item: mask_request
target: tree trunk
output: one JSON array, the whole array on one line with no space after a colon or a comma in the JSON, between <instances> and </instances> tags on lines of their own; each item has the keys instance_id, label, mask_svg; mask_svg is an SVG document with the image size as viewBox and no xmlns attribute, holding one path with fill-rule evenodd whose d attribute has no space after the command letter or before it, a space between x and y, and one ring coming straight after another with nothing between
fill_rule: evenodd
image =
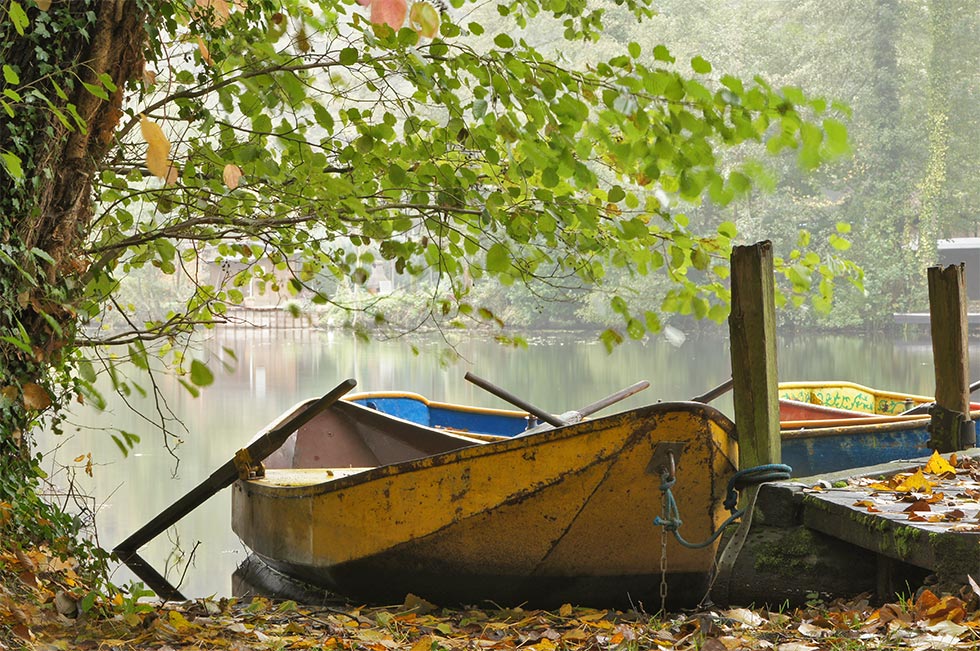
<instances>
[{"instance_id":1,"label":"tree trunk","mask_svg":"<svg viewBox=\"0 0 980 651\"><path fill-rule=\"evenodd\" d=\"M138 76L143 65L145 11L130 0L76 0L52 3L44 12L31 0L0 0L0 60L4 65L6 85L20 100L6 96L5 119L0 122L0 153L5 155L6 168L0 169L0 258L0 337L0 361L4 416L0 430L3 458L28 454L22 442L39 410L71 389L71 380L63 372L62 348L73 340L78 303L83 289L80 278L87 265L80 252L93 216L93 181L102 161L113 145L113 131L120 116L126 82ZM11 154L19 159L22 175L10 163ZM108 102L96 95L105 92Z\"/></svg>"}]
</instances>

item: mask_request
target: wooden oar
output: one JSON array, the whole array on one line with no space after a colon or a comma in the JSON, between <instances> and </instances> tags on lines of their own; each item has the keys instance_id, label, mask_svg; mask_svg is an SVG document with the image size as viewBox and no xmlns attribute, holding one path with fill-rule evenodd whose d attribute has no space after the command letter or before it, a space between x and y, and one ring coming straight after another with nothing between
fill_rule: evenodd
<instances>
[{"instance_id":1,"label":"wooden oar","mask_svg":"<svg viewBox=\"0 0 980 651\"><path fill-rule=\"evenodd\" d=\"M699 396L692 398L691 401L695 402L708 403L732 389L734 383L733 378L730 378L716 387Z\"/></svg>"},{"instance_id":2,"label":"wooden oar","mask_svg":"<svg viewBox=\"0 0 980 651\"><path fill-rule=\"evenodd\" d=\"M925 414L936 404L935 400L930 402L924 403L900 413L900 416ZM972 394L973 393L980 389L980 380L969 385L969 389L968 393Z\"/></svg>"},{"instance_id":3,"label":"wooden oar","mask_svg":"<svg viewBox=\"0 0 980 651\"><path fill-rule=\"evenodd\" d=\"M610 395L583 408L570 412L577 414L580 420L586 416L590 415L650 387L650 382L643 380Z\"/></svg>"},{"instance_id":4,"label":"wooden oar","mask_svg":"<svg viewBox=\"0 0 980 651\"><path fill-rule=\"evenodd\" d=\"M136 553L141 547L174 524L219 491L231 485L239 476L239 459L246 459L251 464L257 464L281 447L290 435L336 402L356 385L356 380L348 379L305 409L257 439L216 470L205 480L151 520L140 529L114 548L113 552L160 597L166 600L185 600L184 595Z\"/></svg>"},{"instance_id":5,"label":"wooden oar","mask_svg":"<svg viewBox=\"0 0 980 651\"><path fill-rule=\"evenodd\" d=\"M543 410L532 405L484 379L467 372L464 377L469 381L510 403L535 416L555 427L559 427L580 421L586 416L590 415L637 393L649 387L649 382L641 381L580 409L564 413L559 416L555 416ZM524 434L538 430L536 428Z\"/></svg>"},{"instance_id":6,"label":"wooden oar","mask_svg":"<svg viewBox=\"0 0 980 651\"><path fill-rule=\"evenodd\" d=\"M495 385L486 380L468 372L463 376L466 380L471 382L517 407L539 418L549 424L555 427L561 427L565 425L565 422L549 413L528 403L522 399Z\"/></svg>"}]
</instances>

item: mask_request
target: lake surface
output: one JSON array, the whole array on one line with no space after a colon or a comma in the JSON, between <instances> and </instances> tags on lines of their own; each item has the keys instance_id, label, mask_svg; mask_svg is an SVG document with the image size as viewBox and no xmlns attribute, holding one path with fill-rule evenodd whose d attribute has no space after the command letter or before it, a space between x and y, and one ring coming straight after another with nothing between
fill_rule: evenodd
<instances>
[{"instance_id":1,"label":"lake surface","mask_svg":"<svg viewBox=\"0 0 980 651\"><path fill-rule=\"evenodd\" d=\"M179 467L164 446L161 431L118 397L110 396L107 413L80 407L63 436L45 435L37 442L43 452L58 450L47 464L57 484L67 485L70 472L58 464L74 465L75 489L92 497L100 545L111 549L224 463L258 431L296 402L323 394L350 376L358 381L357 390L411 390L433 399L489 407L509 408L507 404L462 379L468 370L555 414L581 407L643 379L652 387L602 413L610 413L656 401L689 399L721 383L730 376L730 350L725 336L697 336L675 346L663 338L626 343L609 354L597 340L563 333L530 337L528 350L508 349L474 334L456 335L452 343L460 360L446 364L447 342L436 334L362 343L346 332L228 329L210 332L194 354L203 359L232 361L224 348L235 351L234 370L225 372L214 362L216 380L196 400L171 378L156 378L171 415L182 423ZM895 339L882 336L788 335L779 340L778 357L780 380L849 380L876 388L930 395L935 391L931 347L927 333L917 338ZM178 526L143 548L142 556L160 571L173 565L175 545L185 554L196 548L180 589L189 597L229 596L231 572L248 554L230 529L230 491L224 490L181 521ZM143 441L125 459L104 429L119 428L139 434ZM158 405L152 400L130 397L128 403L153 419ZM72 459L91 452L94 478L87 477ZM727 394L712 404L732 416L731 399ZM124 567L112 577L119 584L133 579ZM182 569L169 569L168 578L178 584ZM980 369L980 359L971 359L972 368Z\"/></svg>"}]
</instances>

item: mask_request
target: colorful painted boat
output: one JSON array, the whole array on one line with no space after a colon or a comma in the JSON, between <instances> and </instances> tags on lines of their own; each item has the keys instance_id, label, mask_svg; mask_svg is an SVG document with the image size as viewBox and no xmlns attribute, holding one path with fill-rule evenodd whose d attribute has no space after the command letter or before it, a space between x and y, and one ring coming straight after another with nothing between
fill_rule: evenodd
<instances>
[{"instance_id":1,"label":"colorful painted boat","mask_svg":"<svg viewBox=\"0 0 980 651\"><path fill-rule=\"evenodd\" d=\"M858 384L846 382L797 382L779 384L782 462L791 466L796 478L929 455L929 418L927 414L901 415L910 409L933 402L932 397L872 389ZM980 403L971 403L972 419L980 418Z\"/></svg>"},{"instance_id":2,"label":"colorful painted boat","mask_svg":"<svg viewBox=\"0 0 980 651\"><path fill-rule=\"evenodd\" d=\"M302 427L278 453L267 459L265 477L235 482L233 493L233 530L264 563L278 572L359 600L399 604L409 592L442 605L485 602L554 606L563 603L660 607L661 566L665 562L667 595L670 606L693 605L704 596L718 543L690 550L668 535L665 558L661 559L663 529L652 522L662 511L661 472L673 464L677 471L673 491L683 523L681 532L688 541L707 540L728 516L722 505L738 454L731 421L711 406L691 402L661 403L530 435L481 444L467 437L387 415L354 401L337 404Z\"/></svg>"},{"instance_id":3,"label":"colorful painted boat","mask_svg":"<svg viewBox=\"0 0 980 651\"><path fill-rule=\"evenodd\" d=\"M786 382L779 385L781 431L782 435L782 461L793 468L794 476L802 477L928 455L928 414L901 415L911 408L932 402L932 397L869 388L856 383L837 381L833 382ZM478 436L515 436L538 424L524 412L478 408L431 401L418 394L402 392L379 392L353 395L349 400L394 416L432 427ZM974 409L980 410L980 403L974 403Z\"/></svg>"}]
</instances>

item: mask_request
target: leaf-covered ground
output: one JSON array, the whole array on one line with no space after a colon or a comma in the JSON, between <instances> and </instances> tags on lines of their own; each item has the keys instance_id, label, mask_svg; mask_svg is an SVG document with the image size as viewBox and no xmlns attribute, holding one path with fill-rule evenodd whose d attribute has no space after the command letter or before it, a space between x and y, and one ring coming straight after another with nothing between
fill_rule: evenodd
<instances>
[{"instance_id":1,"label":"leaf-covered ground","mask_svg":"<svg viewBox=\"0 0 980 651\"><path fill-rule=\"evenodd\" d=\"M495 608L442 609L413 596L398 606L370 607L356 605L309 607L290 602L213 600L160 604L121 594L87 603L77 595L85 593L73 559L64 560L45 548L25 551L0 542L0 651L24 648L51 650L179 649L391 651L521 650L532 651L730 651L738 649L770 649L774 651L980 649L980 587L972 576L957 594L937 595L926 588L902 601L876 606L864 597L780 611L740 608L711 608L665 616L564 606L556 611ZM894 511L889 517L928 522L971 531L978 527L975 508L980 499L980 464L976 460L934 457L916 473L899 474L886 481L854 479L840 490L867 492L869 502L854 504L872 511Z\"/></svg>"},{"instance_id":2,"label":"leaf-covered ground","mask_svg":"<svg viewBox=\"0 0 980 651\"><path fill-rule=\"evenodd\" d=\"M7 590L0 604L0 649L89 650L154 649L158 650L201 649L263 650L312 649L355 651L452 651L456 650L601 651L677 650L724 651L739 649L770 649L777 651L980 648L980 588L974 582L959 595L938 596L925 589L916 599L873 607L863 598L778 612L756 609L710 609L661 617L643 613L579 608L566 605L555 611L512 609L441 609L416 598L391 607L308 607L259 599L247 603L230 600L190 602L160 606L118 603L112 616L83 615L73 618L60 614L55 600L37 607L20 607L10 602Z\"/></svg>"}]
</instances>

